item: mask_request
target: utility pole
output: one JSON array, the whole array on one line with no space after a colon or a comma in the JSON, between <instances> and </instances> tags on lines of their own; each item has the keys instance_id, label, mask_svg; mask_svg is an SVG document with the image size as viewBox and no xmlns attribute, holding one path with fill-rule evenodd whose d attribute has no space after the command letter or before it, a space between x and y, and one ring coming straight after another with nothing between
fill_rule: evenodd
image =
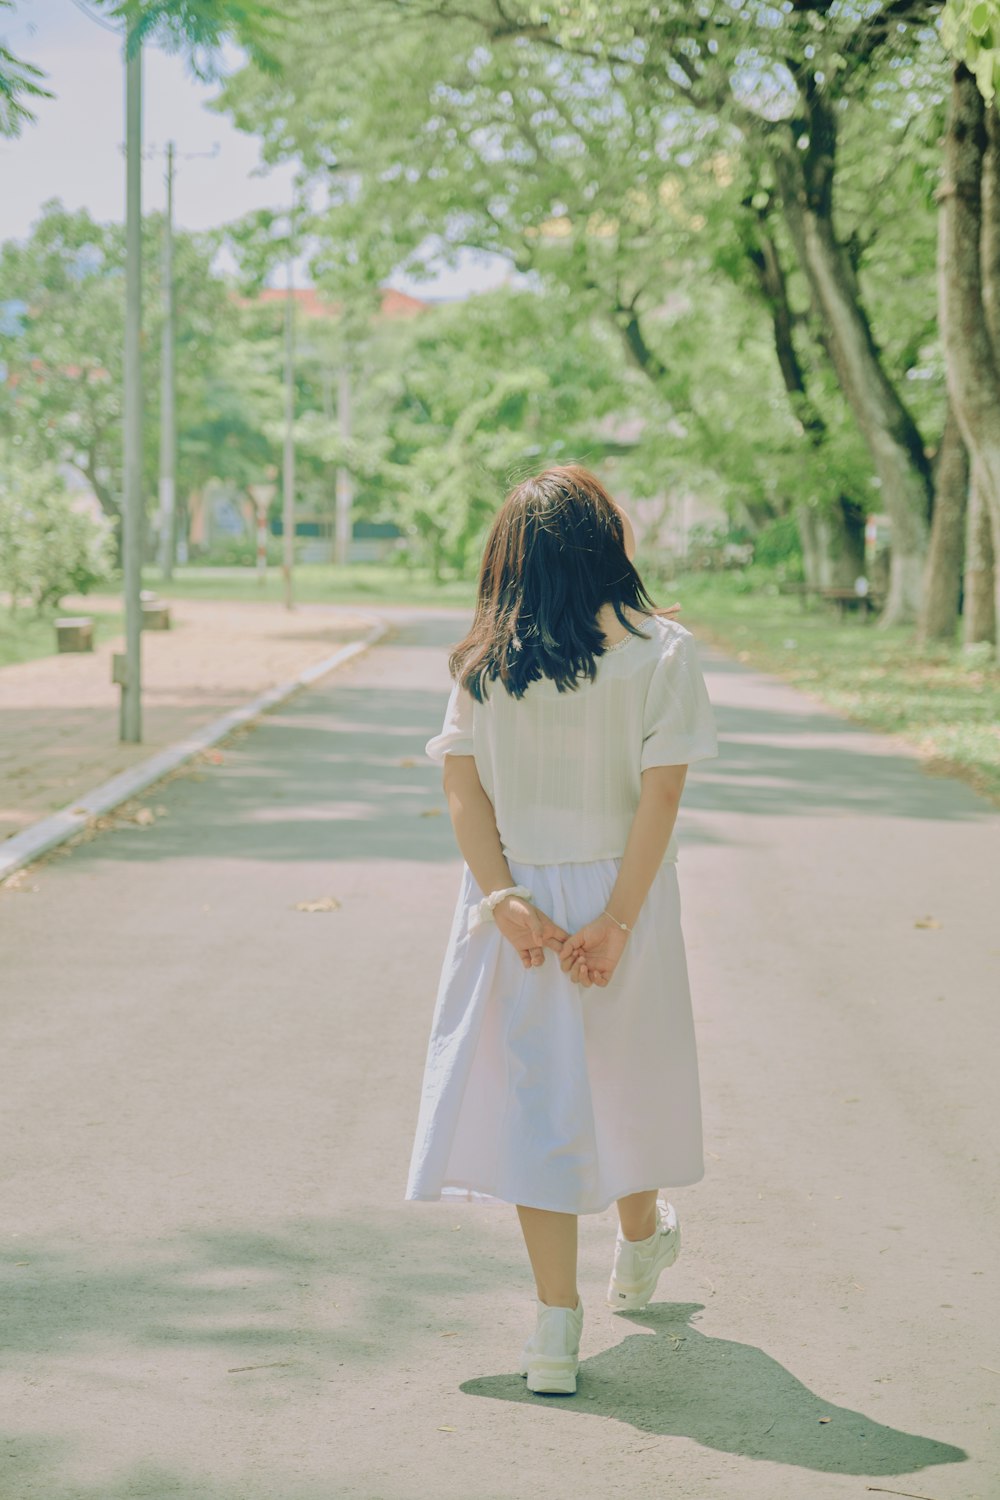
<instances>
[{"instance_id":1,"label":"utility pole","mask_svg":"<svg viewBox=\"0 0 1000 1500\"><path fill-rule=\"evenodd\" d=\"M337 468L336 482L336 507L335 562L339 565L345 565L348 561L352 529L353 479L350 469L344 463ZM338 426L341 442L347 444L351 435L351 390L350 371L345 356L339 370L338 396Z\"/></svg>"},{"instance_id":2,"label":"utility pole","mask_svg":"<svg viewBox=\"0 0 1000 1500\"><path fill-rule=\"evenodd\" d=\"M141 44L127 26L125 34L126 197L126 308L124 362L124 445L122 519L123 570L126 647L120 709L120 740L136 744L142 740L141 619L142 483L142 427L143 405L141 358L141 222L142 75Z\"/></svg>"},{"instance_id":3,"label":"utility pole","mask_svg":"<svg viewBox=\"0 0 1000 1500\"><path fill-rule=\"evenodd\" d=\"M293 271L295 215L295 204L293 199L290 221L290 230L287 265L287 283L285 305L285 421L283 477L283 567L285 606L287 610L294 610L293 576L294 558L295 522L294 371L294 294Z\"/></svg>"},{"instance_id":4,"label":"utility pole","mask_svg":"<svg viewBox=\"0 0 1000 1500\"><path fill-rule=\"evenodd\" d=\"M168 142L166 149L166 202L161 270L163 311L159 488L159 565L163 579L168 581L172 578L175 546L175 469L176 447L174 338L173 239L174 143Z\"/></svg>"}]
</instances>

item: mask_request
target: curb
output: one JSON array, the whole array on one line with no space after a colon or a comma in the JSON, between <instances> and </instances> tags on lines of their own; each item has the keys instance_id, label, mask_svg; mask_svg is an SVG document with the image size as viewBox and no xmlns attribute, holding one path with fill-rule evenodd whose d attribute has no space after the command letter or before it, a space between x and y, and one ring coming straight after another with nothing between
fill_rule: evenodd
<instances>
[{"instance_id":1,"label":"curb","mask_svg":"<svg viewBox=\"0 0 1000 1500\"><path fill-rule=\"evenodd\" d=\"M127 769L50 816L44 818L0 844L0 881L64 842L86 827L91 820L115 808L226 736L236 728L261 715L381 640L390 629L388 621L368 614L373 623L367 634L300 672L295 678L274 686L243 705L208 723L191 735Z\"/></svg>"}]
</instances>

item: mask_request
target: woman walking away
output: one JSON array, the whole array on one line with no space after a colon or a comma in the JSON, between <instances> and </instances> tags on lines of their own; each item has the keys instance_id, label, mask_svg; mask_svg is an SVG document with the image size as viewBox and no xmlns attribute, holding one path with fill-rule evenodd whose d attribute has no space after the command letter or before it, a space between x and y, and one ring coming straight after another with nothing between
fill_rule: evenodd
<instances>
[{"instance_id":1,"label":"woman walking away","mask_svg":"<svg viewBox=\"0 0 1000 1500\"><path fill-rule=\"evenodd\" d=\"M592 474L574 465L551 468L515 486L499 510L485 547L473 628L449 657L453 684L442 731L426 744L428 756L440 763L452 822L465 864L432 1024L406 1199L429 1201L451 1196L516 1205L536 1285L536 1326L521 1360L529 1391L575 1393L583 1312L576 1285L577 1217L617 1205L619 1224L607 1300L618 1311L643 1308L681 1246L677 1214L658 1189L695 1183L704 1176L698 1065L680 913L674 825L689 763L718 755L714 720L692 634L663 611L658 613L633 564L634 538L628 519Z\"/></svg>"}]
</instances>

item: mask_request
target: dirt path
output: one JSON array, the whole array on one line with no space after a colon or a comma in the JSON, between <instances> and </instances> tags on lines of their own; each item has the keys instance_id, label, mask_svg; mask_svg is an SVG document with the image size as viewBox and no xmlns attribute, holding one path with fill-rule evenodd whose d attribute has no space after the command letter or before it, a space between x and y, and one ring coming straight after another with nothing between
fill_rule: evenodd
<instances>
[{"instance_id":1,"label":"dirt path","mask_svg":"<svg viewBox=\"0 0 1000 1500\"><path fill-rule=\"evenodd\" d=\"M304 604L291 614L278 605L179 600L171 602L172 630L143 634L143 662L145 678L143 744L123 746L118 740L119 690L111 681L112 654L125 648L121 637L100 640L93 654L55 655L0 669L0 841L166 745L185 738L195 728L333 653L337 645L356 638L367 628L359 612ZM99 602L112 609L115 600L67 599L65 613L82 613Z\"/></svg>"},{"instance_id":2,"label":"dirt path","mask_svg":"<svg viewBox=\"0 0 1000 1500\"><path fill-rule=\"evenodd\" d=\"M436 768L419 757L447 696L443 646L458 634L454 618L409 614L394 637L275 713L210 766L176 778L149 799L167 810L150 827L122 826L38 867L21 891L0 893L0 1103L4 1116L0 1495L16 1500L484 1500L676 1496L683 1500L864 1500L881 1491L950 1500L994 1500L999 1492L996 1148L998 817L965 786L928 777L889 741L853 729L788 688L712 653L705 657L724 753L691 773L682 817L680 875L703 1078L708 1174L677 1194L685 1250L647 1315L614 1318L601 1304L614 1228L609 1214L582 1221L583 1365L576 1398L528 1398L514 1369L534 1304L513 1210L401 1203L431 1009L459 871ZM327 896L342 904L329 912L295 909Z\"/></svg>"}]
</instances>

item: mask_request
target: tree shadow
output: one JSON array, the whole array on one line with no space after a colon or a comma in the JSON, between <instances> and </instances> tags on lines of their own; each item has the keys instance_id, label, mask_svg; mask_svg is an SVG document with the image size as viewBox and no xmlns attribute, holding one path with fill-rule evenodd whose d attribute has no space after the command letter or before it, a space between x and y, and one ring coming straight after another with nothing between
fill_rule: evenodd
<instances>
[{"instance_id":1,"label":"tree shadow","mask_svg":"<svg viewBox=\"0 0 1000 1500\"><path fill-rule=\"evenodd\" d=\"M145 800L166 810L153 827L114 822L75 853L79 865L106 859L137 864L204 855L251 860L328 862L386 860L426 863L453 863L457 854L438 767L425 757L424 743L439 730L449 682L439 653L460 636L453 619L432 618L401 622L382 647L406 658L402 684L367 686L337 674L296 696L220 746L213 761L194 761L145 793ZM851 815L973 822L997 816L989 802L955 779L928 776L914 758L872 744L872 737L842 718L801 705L794 711L763 703L759 706L717 705L720 756L691 768L677 826L680 845L718 845L739 839L739 830L698 814L742 814L761 818ZM710 693L713 676L733 669L731 664L714 656L705 663Z\"/></svg>"},{"instance_id":2,"label":"tree shadow","mask_svg":"<svg viewBox=\"0 0 1000 1500\"><path fill-rule=\"evenodd\" d=\"M544 1402L576 1414L612 1418L651 1434L685 1437L717 1451L824 1472L863 1475L899 1474L967 1460L967 1452L951 1444L885 1426L865 1414L837 1405L812 1392L789 1371L757 1347L700 1333L689 1321L703 1304L678 1303L655 1306L641 1314L625 1315L626 1321L648 1328L651 1333L629 1335L616 1346L581 1363L578 1390L574 1397L533 1396L518 1375L484 1376L461 1384L463 1393L514 1402Z\"/></svg>"},{"instance_id":3,"label":"tree shadow","mask_svg":"<svg viewBox=\"0 0 1000 1500\"><path fill-rule=\"evenodd\" d=\"M285 1412L316 1413L337 1428L339 1395L358 1382L371 1382L372 1398L389 1383L400 1396L399 1363L420 1359L429 1378L454 1391L452 1340L474 1336L480 1327L482 1295L502 1292L524 1274L519 1253L482 1238L483 1253L460 1258L446 1253L458 1219L470 1238L482 1234L477 1210L409 1214L405 1239L401 1239L398 1207L359 1206L336 1214L184 1229L165 1235L81 1243L75 1235L25 1234L0 1251L0 1382L5 1408L0 1419L0 1500L323 1500L372 1500L375 1492L359 1481L281 1472L271 1476L225 1471L240 1455L221 1455L217 1467L200 1441L186 1449L185 1401L208 1400L243 1433L268 1429ZM149 1453L136 1461L131 1442L118 1442L117 1421L148 1423ZM95 1460L119 1471L99 1480L86 1477ZM186 1399L178 1381L190 1375L200 1382ZM391 1325L394 1334L388 1342L379 1333Z\"/></svg>"}]
</instances>

